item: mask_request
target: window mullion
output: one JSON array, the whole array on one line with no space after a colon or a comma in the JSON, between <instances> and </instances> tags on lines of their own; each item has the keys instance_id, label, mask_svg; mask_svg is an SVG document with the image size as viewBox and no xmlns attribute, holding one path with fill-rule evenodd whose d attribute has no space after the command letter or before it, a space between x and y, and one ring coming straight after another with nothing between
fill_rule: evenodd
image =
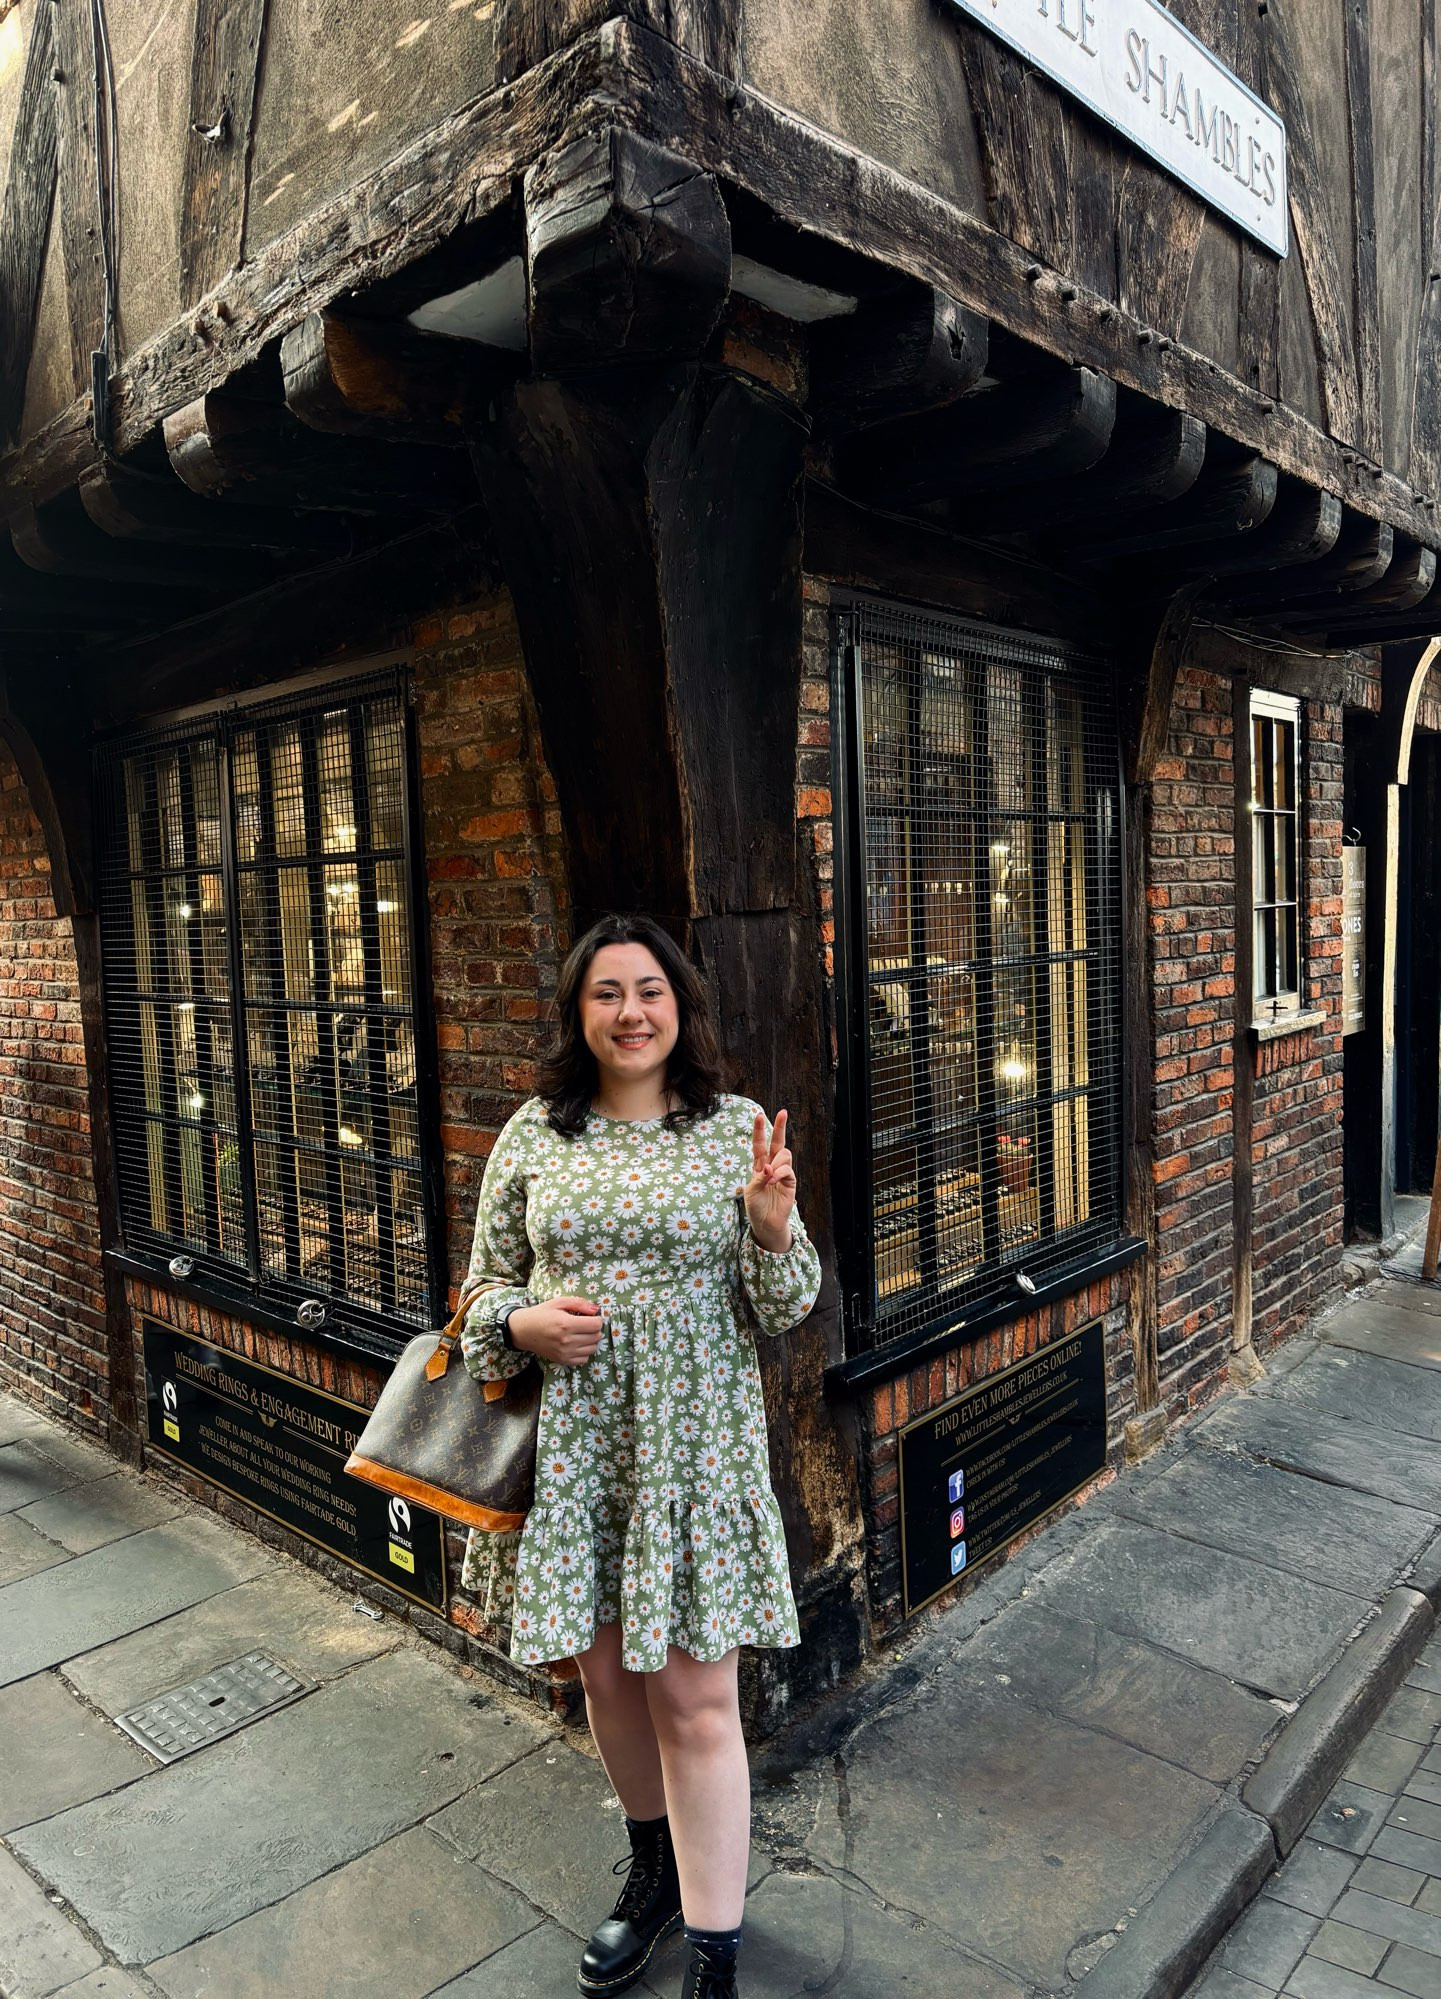
<instances>
[{"instance_id":1,"label":"window mullion","mask_svg":"<svg viewBox=\"0 0 1441 1999\"><path fill-rule=\"evenodd\" d=\"M343 1172L341 1151L333 987L324 874L324 846L318 740L313 726L300 730L302 769L302 800L315 1011L321 1116L325 1157L328 1292L343 1297L348 1289Z\"/></svg>"},{"instance_id":2,"label":"window mullion","mask_svg":"<svg viewBox=\"0 0 1441 1999\"><path fill-rule=\"evenodd\" d=\"M269 728L262 726L254 730L259 836L255 869L261 925L261 953L267 991L259 998L265 1009L275 1115L272 1134L274 1165L279 1193L283 1276L297 1284L303 1276L297 1155L294 1144L295 1108L291 1055L291 1024L286 992L284 932L278 860L278 839L274 791L274 766ZM256 1183L258 1231L259 1152L253 1138L253 1108L251 1155ZM247 991L241 1001L248 1026L250 997ZM283 1134L279 1117L283 1109L285 1123ZM263 1263L257 1262L257 1275L263 1275Z\"/></svg>"},{"instance_id":3,"label":"window mullion","mask_svg":"<svg viewBox=\"0 0 1441 1999\"><path fill-rule=\"evenodd\" d=\"M162 1175L166 1233L187 1241L183 1193L183 1170L180 1144L178 1075L174 1042L173 987L171 977L158 760L153 754L146 759L143 781L144 805L145 896L150 934L151 998L160 1076Z\"/></svg>"},{"instance_id":4,"label":"window mullion","mask_svg":"<svg viewBox=\"0 0 1441 1999\"><path fill-rule=\"evenodd\" d=\"M252 1282L259 1284L261 1270L257 1184L258 1163L254 1142L243 946L235 830L230 737L223 733L219 745L219 809L221 848L222 900L225 915L230 988L229 1005L237 1152L246 1249L246 1268Z\"/></svg>"},{"instance_id":5,"label":"window mullion","mask_svg":"<svg viewBox=\"0 0 1441 1999\"><path fill-rule=\"evenodd\" d=\"M210 997L207 987L204 938L204 904L200 874L193 757L200 743L188 742L177 750L185 903L189 912L184 931L189 979L190 1022L194 1041L198 1103L186 1106L196 1112L200 1158L199 1167L204 1223L205 1251L220 1254L221 1240L215 1079L210 1024Z\"/></svg>"},{"instance_id":6,"label":"window mullion","mask_svg":"<svg viewBox=\"0 0 1441 1999\"><path fill-rule=\"evenodd\" d=\"M974 827L973 880L976 969L974 990L978 1150L977 1163L980 1179L983 1264L990 1264L1000 1250L1000 1198L996 1064L997 1007L989 852L999 833L999 821L993 805L990 733L989 674L984 662L974 668L973 730L974 750L971 766L972 823Z\"/></svg>"},{"instance_id":7,"label":"window mullion","mask_svg":"<svg viewBox=\"0 0 1441 1999\"><path fill-rule=\"evenodd\" d=\"M352 809L356 835L356 867L366 1015L366 1057L369 1106L368 1127L375 1202L379 1293L382 1309L393 1309L396 1302L396 1247L391 1152L389 1092L385 1041L388 1030L383 1016L384 988L378 909L379 899L367 756L366 708L357 702L348 712Z\"/></svg>"},{"instance_id":8,"label":"window mullion","mask_svg":"<svg viewBox=\"0 0 1441 1999\"><path fill-rule=\"evenodd\" d=\"M938 1268L937 1187L939 1162L935 1131L926 896L926 826L917 773L923 759L921 685L924 662L913 662L907 677L906 704L908 742L906 759L907 849L907 879L910 977L909 1010L913 1122L916 1132L917 1256L922 1286L934 1287Z\"/></svg>"},{"instance_id":9,"label":"window mullion","mask_svg":"<svg viewBox=\"0 0 1441 1999\"><path fill-rule=\"evenodd\" d=\"M1032 927L1033 964L1032 1001L1035 1014L1034 1041L1034 1099L1036 1107L1037 1147L1036 1191L1039 1210L1039 1233L1043 1243L1055 1235L1055 1172L1052 1028L1053 1024L1051 911L1049 886L1050 832L1044 686L1039 671L1027 674L1034 725L1031 753L1031 824L1033 904ZM1045 955L1037 962L1038 931L1045 938Z\"/></svg>"}]
</instances>

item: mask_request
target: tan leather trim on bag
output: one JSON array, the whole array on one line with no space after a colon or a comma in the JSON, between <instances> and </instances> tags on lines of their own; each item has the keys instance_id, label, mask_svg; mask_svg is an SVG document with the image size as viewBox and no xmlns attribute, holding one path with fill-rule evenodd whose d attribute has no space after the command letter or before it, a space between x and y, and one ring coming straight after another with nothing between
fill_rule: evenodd
<instances>
[{"instance_id":1,"label":"tan leather trim on bag","mask_svg":"<svg viewBox=\"0 0 1441 1999\"><path fill-rule=\"evenodd\" d=\"M500 1282L478 1284L462 1290L455 1313L439 1335L436 1348L427 1361L424 1372L427 1379L433 1381L440 1379L446 1374L452 1352L460 1340L469 1311L480 1298L495 1290L511 1288Z\"/></svg>"},{"instance_id":2,"label":"tan leather trim on bag","mask_svg":"<svg viewBox=\"0 0 1441 1999\"><path fill-rule=\"evenodd\" d=\"M482 1385L483 1399L488 1403L504 1398L508 1385L505 1379L485 1380Z\"/></svg>"},{"instance_id":3,"label":"tan leather trim on bag","mask_svg":"<svg viewBox=\"0 0 1441 1999\"><path fill-rule=\"evenodd\" d=\"M452 1492L353 1454L344 1467L348 1474L432 1509L447 1518L488 1532L499 1533L521 1528L525 1524L526 1514L497 1511L460 1498Z\"/></svg>"}]
</instances>

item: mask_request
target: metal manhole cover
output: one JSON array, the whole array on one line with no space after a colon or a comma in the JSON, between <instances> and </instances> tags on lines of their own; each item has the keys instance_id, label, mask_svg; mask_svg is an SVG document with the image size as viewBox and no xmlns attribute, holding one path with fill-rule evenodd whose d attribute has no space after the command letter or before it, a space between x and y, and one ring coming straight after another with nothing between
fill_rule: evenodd
<instances>
[{"instance_id":1,"label":"metal manhole cover","mask_svg":"<svg viewBox=\"0 0 1441 1999\"><path fill-rule=\"evenodd\" d=\"M144 1702L116 1718L116 1723L156 1759L167 1763L230 1734L310 1690L308 1684L296 1678L262 1652L256 1651L215 1669L195 1681Z\"/></svg>"}]
</instances>

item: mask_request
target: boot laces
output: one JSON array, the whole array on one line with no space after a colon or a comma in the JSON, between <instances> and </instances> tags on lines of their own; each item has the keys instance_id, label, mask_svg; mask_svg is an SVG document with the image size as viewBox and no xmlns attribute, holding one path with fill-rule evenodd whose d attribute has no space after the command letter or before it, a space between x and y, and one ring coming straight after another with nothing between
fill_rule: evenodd
<instances>
[{"instance_id":1,"label":"boot laces","mask_svg":"<svg viewBox=\"0 0 1441 1999\"><path fill-rule=\"evenodd\" d=\"M623 1857L613 1866L612 1873L618 1876L625 1870L629 1870L613 1911L613 1919L633 1921L644 1914L660 1883L663 1865L662 1842L658 1840L653 1843L634 1849L631 1854Z\"/></svg>"},{"instance_id":2,"label":"boot laces","mask_svg":"<svg viewBox=\"0 0 1441 1999\"><path fill-rule=\"evenodd\" d=\"M735 1999L734 1967L721 1968L712 1965L697 1952L692 1959L690 1982L682 1999Z\"/></svg>"}]
</instances>

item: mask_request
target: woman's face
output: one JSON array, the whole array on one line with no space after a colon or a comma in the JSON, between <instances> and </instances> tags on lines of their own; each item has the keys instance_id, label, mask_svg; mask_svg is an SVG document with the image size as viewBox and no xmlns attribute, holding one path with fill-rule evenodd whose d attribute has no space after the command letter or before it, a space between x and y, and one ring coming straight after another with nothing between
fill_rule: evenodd
<instances>
[{"instance_id":1,"label":"woman's face","mask_svg":"<svg viewBox=\"0 0 1441 1999\"><path fill-rule=\"evenodd\" d=\"M585 976L579 996L580 1021L584 1038L602 1071L618 1081L630 1083L653 1079L663 1087L668 1060L679 1035L678 1003L670 981L654 954L641 943L603 945L595 954Z\"/></svg>"}]
</instances>

